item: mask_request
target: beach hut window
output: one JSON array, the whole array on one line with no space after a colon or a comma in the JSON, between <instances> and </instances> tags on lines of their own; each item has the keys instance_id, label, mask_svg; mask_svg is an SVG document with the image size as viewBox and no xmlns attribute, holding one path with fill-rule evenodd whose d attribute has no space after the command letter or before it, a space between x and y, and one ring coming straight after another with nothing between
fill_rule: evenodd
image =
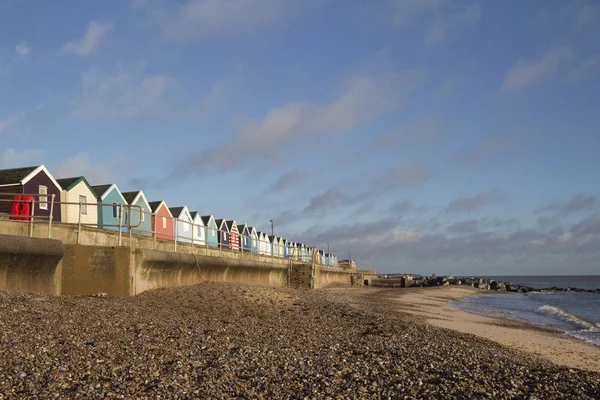
<instances>
[{"instance_id":1,"label":"beach hut window","mask_svg":"<svg viewBox=\"0 0 600 400\"><path fill-rule=\"evenodd\" d=\"M81 210L81 214L83 215L87 215L87 200L86 196L79 195L79 199Z\"/></svg>"},{"instance_id":2,"label":"beach hut window","mask_svg":"<svg viewBox=\"0 0 600 400\"><path fill-rule=\"evenodd\" d=\"M39 208L42 209L46 210L48 209L47 196L47 186L40 185L39 188Z\"/></svg>"}]
</instances>

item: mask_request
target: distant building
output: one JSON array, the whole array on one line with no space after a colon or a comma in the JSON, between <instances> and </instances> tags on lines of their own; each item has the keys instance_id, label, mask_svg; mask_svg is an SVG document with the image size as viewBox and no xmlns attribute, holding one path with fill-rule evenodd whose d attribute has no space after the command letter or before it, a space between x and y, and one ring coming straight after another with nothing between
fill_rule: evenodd
<instances>
[{"instance_id":1,"label":"distant building","mask_svg":"<svg viewBox=\"0 0 600 400\"><path fill-rule=\"evenodd\" d=\"M154 201L149 203L152 213L153 213L151 223L153 234L157 239L159 239L175 241L174 232L174 219L166 203L162 201Z\"/></svg>"},{"instance_id":2,"label":"distant building","mask_svg":"<svg viewBox=\"0 0 600 400\"><path fill-rule=\"evenodd\" d=\"M54 194L54 202L60 202L62 188L44 165L30 167L0 170L0 203L0 213L10 214L11 210L13 195L33 195L35 200L33 215L36 216L48 217L52 207L52 219L56 222L61 222L61 208L58 203L51 207L51 198Z\"/></svg>"},{"instance_id":3,"label":"distant building","mask_svg":"<svg viewBox=\"0 0 600 400\"><path fill-rule=\"evenodd\" d=\"M223 219L218 219L216 220L215 220L218 230L219 247L222 249L229 249L229 230L226 221Z\"/></svg>"},{"instance_id":4,"label":"distant building","mask_svg":"<svg viewBox=\"0 0 600 400\"><path fill-rule=\"evenodd\" d=\"M204 222L202 218L198 212L194 211L189 213L192 219L192 242L197 245L206 246L206 231Z\"/></svg>"},{"instance_id":5,"label":"distant building","mask_svg":"<svg viewBox=\"0 0 600 400\"><path fill-rule=\"evenodd\" d=\"M130 206L129 211L130 217L128 221L128 226L131 227L131 232L137 235L148 236L152 236L152 222L151 218L152 210L142 190L139 191L125 192L122 195ZM130 207L135 206L137 207Z\"/></svg>"},{"instance_id":6,"label":"distant building","mask_svg":"<svg viewBox=\"0 0 600 400\"><path fill-rule=\"evenodd\" d=\"M169 209L174 218L176 218L176 223L174 224L175 238L178 242L187 243L192 243L193 236L192 229L193 220L187 207L185 206L178 207L173 207Z\"/></svg>"},{"instance_id":7,"label":"distant building","mask_svg":"<svg viewBox=\"0 0 600 400\"><path fill-rule=\"evenodd\" d=\"M207 245L210 247L219 247L219 234L218 227L214 218L212 215L207 215L201 217L205 227Z\"/></svg>"},{"instance_id":8,"label":"distant building","mask_svg":"<svg viewBox=\"0 0 600 400\"><path fill-rule=\"evenodd\" d=\"M98 227L106 230L119 231L119 226L121 226L121 232L127 232L127 208L128 204L116 184L106 184L104 185L100 185L92 186L92 190L95 192L98 199Z\"/></svg>"},{"instance_id":9,"label":"distant building","mask_svg":"<svg viewBox=\"0 0 600 400\"><path fill-rule=\"evenodd\" d=\"M62 188L60 199L61 215L62 222L75 224L80 223L87 226L98 227L98 221L97 196L84 176L57 179L57 182Z\"/></svg>"}]
</instances>

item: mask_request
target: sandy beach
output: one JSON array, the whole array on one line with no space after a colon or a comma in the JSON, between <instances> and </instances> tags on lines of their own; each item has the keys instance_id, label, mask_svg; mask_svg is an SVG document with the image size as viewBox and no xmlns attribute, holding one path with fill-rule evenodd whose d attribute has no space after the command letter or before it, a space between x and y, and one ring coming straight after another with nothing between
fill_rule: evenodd
<instances>
[{"instance_id":1,"label":"sandy beach","mask_svg":"<svg viewBox=\"0 0 600 400\"><path fill-rule=\"evenodd\" d=\"M428 323L436 326L479 336L499 343L546 359L558 365L600 372L600 347L589 344L571 337L565 334L545 330L526 324L500 318L494 318L471 314L447 305L451 302L472 294L482 294L481 290L469 287L453 286L446 286L437 288L409 289L399 293L397 300L402 311L424 317Z\"/></svg>"},{"instance_id":2,"label":"sandy beach","mask_svg":"<svg viewBox=\"0 0 600 400\"><path fill-rule=\"evenodd\" d=\"M61 398L144 399L458 399L600 399L600 374L591 371L592 362L581 354L577 362L583 369L558 365L532 353L519 350L519 341L531 347L544 341L526 337L543 338L550 343L570 343L574 353L590 349L542 332L498 326L498 321L481 321L446 307L444 302L463 294L455 289L404 290L400 289L356 289L344 288L310 291L219 283L203 283L195 286L151 291L131 298L50 296L0 293L0 399ZM464 332L471 324L486 331L507 329L506 345ZM462 331L438 327L456 322Z\"/></svg>"}]
</instances>

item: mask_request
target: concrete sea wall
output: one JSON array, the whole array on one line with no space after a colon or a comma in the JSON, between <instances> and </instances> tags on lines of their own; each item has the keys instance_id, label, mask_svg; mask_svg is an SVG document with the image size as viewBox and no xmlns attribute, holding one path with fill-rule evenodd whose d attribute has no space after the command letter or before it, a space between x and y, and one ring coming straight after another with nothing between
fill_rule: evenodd
<instances>
[{"instance_id":1,"label":"concrete sea wall","mask_svg":"<svg viewBox=\"0 0 600 400\"><path fill-rule=\"evenodd\" d=\"M23 237L0 234L0 291L37 293L47 295L59 295L61 291L61 262L64 252L64 246L62 242L57 240Z\"/></svg>"},{"instance_id":2,"label":"concrete sea wall","mask_svg":"<svg viewBox=\"0 0 600 400\"><path fill-rule=\"evenodd\" d=\"M257 285L280 287L289 286L300 289L318 289L334 284L356 284L352 271L346 269L309 263L292 263L286 259L224 249L218 249L130 235L126 232L119 237L118 233L90 227L62 224L53 224L50 230L52 239L43 239L49 235L48 225L39 221L31 226L28 222L1 220L0 225L0 290L46 294L86 295L104 293L113 296L130 296L153 289L191 285L208 281L235 282Z\"/></svg>"}]
</instances>

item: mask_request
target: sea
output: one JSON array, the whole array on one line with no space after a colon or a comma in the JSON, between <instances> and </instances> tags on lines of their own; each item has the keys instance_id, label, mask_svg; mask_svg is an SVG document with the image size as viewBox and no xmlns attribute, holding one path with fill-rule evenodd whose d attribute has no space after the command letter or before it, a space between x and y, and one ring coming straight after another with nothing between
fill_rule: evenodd
<instances>
[{"instance_id":1,"label":"sea","mask_svg":"<svg viewBox=\"0 0 600 400\"><path fill-rule=\"evenodd\" d=\"M451 303L455 307L471 313L515 320L562 332L589 343L600 346L600 294L568 292L543 292L522 294L518 293L503 293L494 294L475 294ZM539 289L552 287L567 288L596 289L600 288L600 275L592 276L506 276L486 277L499 281L512 283Z\"/></svg>"}]
</instances>

